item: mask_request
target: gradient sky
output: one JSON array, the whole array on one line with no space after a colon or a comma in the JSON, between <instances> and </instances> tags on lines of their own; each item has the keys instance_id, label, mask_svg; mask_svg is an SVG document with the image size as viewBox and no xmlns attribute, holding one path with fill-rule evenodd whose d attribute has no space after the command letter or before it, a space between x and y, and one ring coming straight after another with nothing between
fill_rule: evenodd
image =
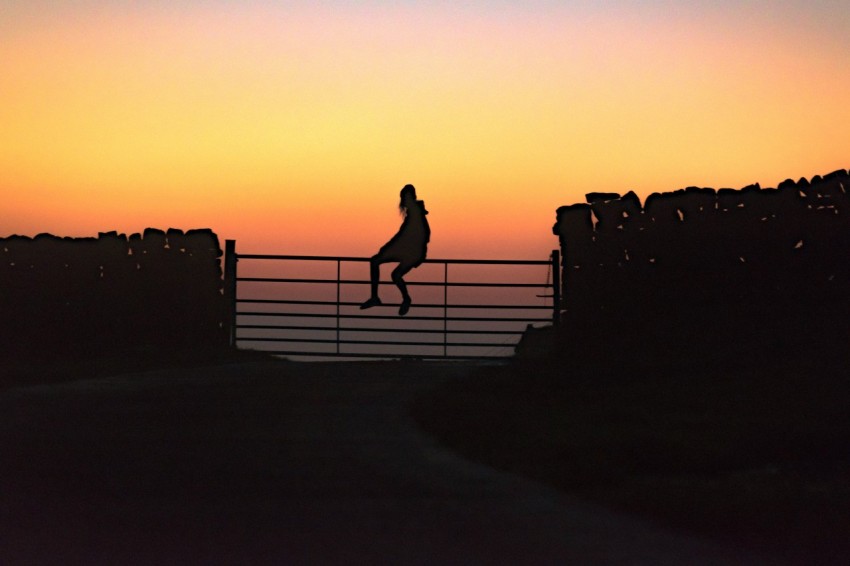
<instances>
[{"instance_id":1,"label":"gradient sky","mask_svg":"<svg viewBox=\"0 0 850 566\"><path fill-rule=\"evenodd\" d=\"M772 187L782 180L850 167L850 12L843 1L698 2L644 1L297 2L0 0L0 234L89 236L101 231L137 232L147 227L211 227L223 238L236 238L242 252L315 253L325 255L370 255L398 228L397 193L405 183L414 183L431 213L432 257L545 257L558 243L550 231L558 206L581 201L586 191L636 192L641 196L691 185L736 188L755 182Z\"/></svg>"}]
</instances>

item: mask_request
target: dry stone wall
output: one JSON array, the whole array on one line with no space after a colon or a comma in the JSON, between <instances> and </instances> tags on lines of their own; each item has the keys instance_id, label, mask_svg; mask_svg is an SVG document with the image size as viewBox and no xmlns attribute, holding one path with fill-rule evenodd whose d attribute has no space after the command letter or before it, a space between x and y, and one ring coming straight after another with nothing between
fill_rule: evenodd
<instances>
[{"instance_id":1,"label":"dry stone wall","mask_svg":"<svg viewBox=\"0 0 850 566\"><path fill-rule=\"evenodd\" d=\"M756 184L738 190L691 187L671 192L651 194L642 205L636 194L589 193L585 202L559 208L553 232L560 238L565 321L616 321L622 331L642 326L641 318L654 317L682 327L726 319L721 328L751 324L753 329L762 328L773 318L802 331L813 309L827 310L836 317L849 315L850 263L850 182L846 169L810 179L786 180L776 188L762 188Z\"/></svg>"},{"instance_id":2,"label":"dry stone wall","mask_svg":"<svg viewBox=\"0 0 850 566\"><path fill-rule=\"evenodd\" d=\"M209 229L184 231L173 229L166 231L148 228L141 234L124 235L114 232L102 233L96 238L62 238L43 233L33 238L14 236L0 239L0 352L9 358L87 356L126 352L171 352L187 349L219 348L226 343L224 298L222 293L221 250L217 236Z\"/></svg>"}]
</instances>

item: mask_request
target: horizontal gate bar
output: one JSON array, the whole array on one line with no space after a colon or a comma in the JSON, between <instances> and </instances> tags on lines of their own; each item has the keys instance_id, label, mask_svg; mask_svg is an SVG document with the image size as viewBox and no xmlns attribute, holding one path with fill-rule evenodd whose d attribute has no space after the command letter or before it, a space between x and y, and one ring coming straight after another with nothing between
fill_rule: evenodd
<instances>
[{"instance_id":1,"label":"horizontal gate bar","mask_svg":"<svg viewBox=\"0 0 850 566\"><path fill-rule=\"evenodd\" d=\"M340 314L337 318L337 314L307 313L279 313L257 312L237 312L236 315L247 316L274 317L326 318L337 319L335 318L374 320L418 320L441 321L446 320L450 321L483 322L549 322L551 318L538 318L528 317L524 318L508 317L448 317L448 319L441 317L417 316L392 316L370 315L350 315Z\"/></svg>"},{"instance_id":2,"label":"horizontal gate bar","mask_svg":"<svg viewBox=\"0 0 850 566\"><path fill-rule=\"evenodd\" d=\"M297 350L256 350L261 352L273 355L315 357L321 358L328 357L359 358L388 359L444 360L445 359L458 360L507 361L511 359L511 355L477 355L451 354L447 355L441 354L394 354L378 353L374 354L358 352L352 353L330 351L328 352L308 352Z\"/></svg>"},{"instance_id":3,"label":"horizontal gate bar","mask_svg":"<svg viewBox=\"0 0 850 566\"><path fill-rule=\"evenodd\" d=\"M429 346L442 348L445 344L450 347L496 347L513 348L516 344L507 344L495 342L488 342L480 343L476 342L464 343L449 342L446 344L439 342L407 341L353 340L343 339L338 340L334 339L318 339L276 338L264 338L244 337L238 336L236 340L246 342L289 342L293 343L340 344L375 345L390 346Z\"/></svg>"},{"instance_id":4,"label":"horizontal gate bar","mask_svg":"<svg viewBox=\"0 0 850 566\"><path fill-rule=\"evenodd\" d=\"M511 331L507 330L485 330L421 329L375 328L366 328L340 327L339 332L369 332L386 333L390 332L394 333L399 332L403 333L468 334L520 335L524 333L524 330ZM336 327L303 326L293 325L282 326L268 325L237 325L236 328L241 329L291 330L306 330L329 331L337 331Z\"/></svg>"},{"instance_id":5,"label":"horizontal gate bar","mask_svg":"<svg viewBox=\"0 0 850 566\"><path fill-rule=\"evenodd\" d=\"M451 304L447 305L430 303L416 303L415 306L421 308L478 309L512 309L517 310L521 309L536 310L551 310L552 306L528 305L495 305ZM283 300L261 299L237 299L236 303L257 304L280 304L303 305L316 305L335 306L338 304L341 306L361 306L361 302L312 301L304 300ZM399 303L382 303L381 306L398 307Z\"/></svg>"},{"instance_id":6,"label":"horizontal gate bar","mask_svg":"<svg viewBox=\"0 0 850 566\"><path fill-rule=\"evenodd\" d=\"M279 255L257 254L236 254L237 259L272 260L326 261L363 262L369 262L371 258L355 257L318 256L300 255ZM446 264L494 265L547 265L551 262L547 260L491 260L481 259L475 260L453 259L425 259L423 263Z\"/></svg>"},{"instance_id":7,"label":"horizontal gate bar","mask_svg":"<svg viewBox=\"0 0 850 566\"><path fill-rule=\"evenodd\" d=\"M250 277L237 277L236 282L294 283L324 284L365 285L369 285L372 283L368 280L349 280L323 279L295 278L272 278ZM547 284L515 283L485 283L463 282L417 282L411 281L406 283L407 286L472 287L526 288L547 288L551 286ZM387 281L381 281L381 284L389 285L393 282Z\"/></svg>"}]
</instances>

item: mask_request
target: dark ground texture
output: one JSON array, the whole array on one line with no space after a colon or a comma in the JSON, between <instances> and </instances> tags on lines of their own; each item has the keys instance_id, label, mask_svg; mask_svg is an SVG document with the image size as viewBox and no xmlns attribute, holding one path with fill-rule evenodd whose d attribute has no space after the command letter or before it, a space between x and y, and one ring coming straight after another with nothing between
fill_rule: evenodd
<instances>
[{"instance_id":1,"label":"dark ground texture","mask_svg":"<svg viewBox=\"0 0 850 566\"><path fill-rule=\"evenodd\" d=\"M850 564L850 336L844 320L823 311L793 320L760 321L735 314L735 325L699 326L693 323L673 324L670 319L633 318L633 324L645 324L641 332L622 332L623 320L606 327L604 321L539 332L529 336L513 365L486 370L468 380L451 383L419 400L416 413L424 428L468 457L531 477L620 511L631 513L791 564ZM719 317L703 317L707 323Z\"/></svg>"},{"instance_id":2,"label":"dark ground texture","mask_svg":"<svg viewBox=\"0 0 850 566\"><path fill-rule=\"evenodd\" d=\"M6 387L0 397L0 564L752 564L753 555L586 502L537 482L464 459L421 430L411 414L411 406L442 388L466 383L476 366L403 362L307 364L263 360L153 370L65 382Z\"/></svg>"}]
</instances>

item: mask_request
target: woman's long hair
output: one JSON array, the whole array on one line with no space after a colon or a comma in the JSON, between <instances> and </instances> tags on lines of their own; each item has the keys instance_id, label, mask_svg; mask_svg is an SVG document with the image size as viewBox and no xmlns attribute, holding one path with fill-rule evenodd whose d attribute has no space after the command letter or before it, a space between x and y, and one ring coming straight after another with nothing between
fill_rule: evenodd
<instances>
[{"instance_id":1,"label":"woman's long hair","mask_svg":"<svg viewBox=\"0 0 850 566\"><path fill-rule=\"evenodd\" d=\"M407 208L404 204L405 198L405 194L409 193L413 200L416 201L416 194L415 187L410 184L406 184L400 192L399 212L402 216L406 217L407 213Z\"/></svg>"}]
</instances>

